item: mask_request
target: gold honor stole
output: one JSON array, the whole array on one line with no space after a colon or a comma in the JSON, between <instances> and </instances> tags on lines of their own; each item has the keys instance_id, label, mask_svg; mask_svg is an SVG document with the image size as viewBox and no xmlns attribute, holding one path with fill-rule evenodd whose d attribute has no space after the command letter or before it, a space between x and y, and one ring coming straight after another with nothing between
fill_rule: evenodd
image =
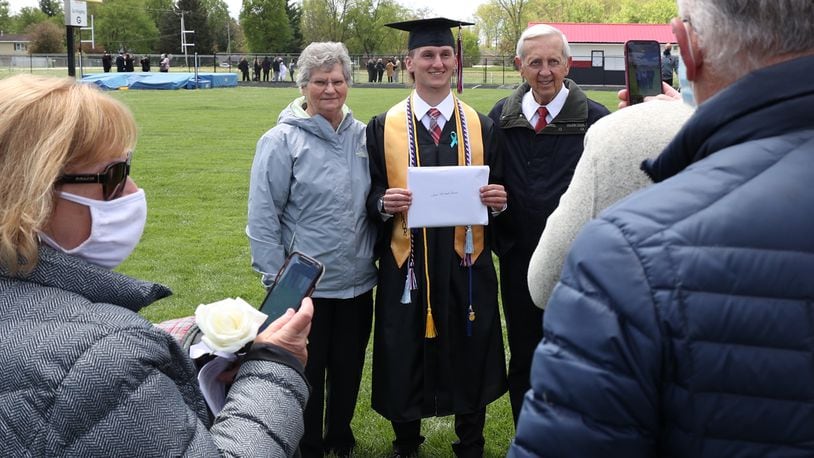
<instances>
[{"instance_id":1,"label":"gold honor stole","mask_svg":"<svg viewBox=\"0 0 814 458\"><path fill-rule=\"evenodd\" d=\"M410 159L409 153L407 122L413 123L413 132L416 132L416 118L406 120L406 99L387 111L385 120L384 137L385 161L389 187L407 188L406 177ZM465 145L468 141L470 145L471 165L483 165L483 145L481 125L478 114L474 109L461 102L463 113L459 113L458 102L456 97L455 109L458 155L458 164L466 164ZM411 251L411 234L406 223L406 212L394 215L393 229L390 246L398 267L403 266ZM471 258L472 265L484 249L484 227L479 225L472 227L473 243L473 251ZM466 227L456 226L454 244L457 255L463 260L465 254L465 239ZM463 115L466 121L469 139L464 139L461 119ZM416 133L415 144L417 165L420 166L417 136Z\"/></svg>"}]
</instances>

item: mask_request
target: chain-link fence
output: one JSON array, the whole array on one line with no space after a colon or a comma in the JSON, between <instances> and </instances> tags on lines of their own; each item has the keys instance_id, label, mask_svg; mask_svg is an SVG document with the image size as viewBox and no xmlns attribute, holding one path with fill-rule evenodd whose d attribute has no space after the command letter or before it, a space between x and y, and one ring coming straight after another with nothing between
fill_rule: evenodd
<instances>
[{"instance_id":1,"label":"chain-link fence","mask_svg":"<svg viewBox=\"0 0 814 458\"><path fill-rule=\"evenodd\" d=\"M286 74L281 76L280 82L293 82L295 75L290 70L291 62L295 62L299 54L247 53L217 53L208 55L170 55L170 72L193 72L197 64L198 71L219 73L228 72L239 74L238 65L241 59L245 57L249 64L249 74L253 74L254 59L261 63L264 57L271 59L281 58L286 67ZM466 85L514 86L520 83L521 78L514 66L514 56L491 56L481 58L479 63L464 68L464 81ZM67 76L67 54L35 54L30 55L0 55L0 72L16 73L23 72ZM615 86L624 84L624 74L621 56L605 56L603 66L572 65L569 77L581 84L601 86ZM353 55L352 60L352 79L355 84L390 84L386 70L374 67L380 58L384 63L395 56L369 56ZM77 77L102 72L102 54L90 54L82 53L75 56L76 73ZM142 71L140 60L146 56L150 64L150 71L158 71L161 54L134 55L134 71ZM402 56L398 56L399 69L394 75L394 80L391 84L410 84ZM590 56L573 56L575 63L590 62ZM372 59L375 72L370 71L368 64ZM117 72L114 55L112 72Z\"/></svg>"}]
</instances>

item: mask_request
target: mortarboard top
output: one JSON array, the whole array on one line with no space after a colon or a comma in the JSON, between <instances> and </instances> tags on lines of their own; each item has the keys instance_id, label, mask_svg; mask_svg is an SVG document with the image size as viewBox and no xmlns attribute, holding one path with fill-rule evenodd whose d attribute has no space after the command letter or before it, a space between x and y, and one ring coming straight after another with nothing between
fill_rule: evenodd
<instances>
[{"instance_id":1,"label":"mortarboard top","mask_svg":"<svg viewBox=\"0 0 814 458\"><path fill-rule=\"evenodd\" d=\"M428 46L456 46L451 29L454 27L474 25L473 23L439 17L437 18L423 19L385 24L388 27L409 32L408 45L408 50L412 50L419 47Z\"/></svg>"}]
</instances>

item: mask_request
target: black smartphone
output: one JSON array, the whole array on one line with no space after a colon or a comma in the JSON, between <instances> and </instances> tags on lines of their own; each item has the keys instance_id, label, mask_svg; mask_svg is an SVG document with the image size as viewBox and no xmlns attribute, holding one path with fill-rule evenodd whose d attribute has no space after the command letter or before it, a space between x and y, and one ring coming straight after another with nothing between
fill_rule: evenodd
<instances>
[{"instance_id":1,"label":"black smartphone","mask_svg":"<svg viewBox=\"0 0 814 458\"><path fill-rule=\"evenodd\" d=\"M629 104L643 103L644 97L657 95L662 93L661 68L661 45L655 40L631 40L626 42L624 48L626 83Z\"/></svg>"},{"instance_id":2,"label":"black smartphone","mask_svg":"<svg viewBox=\"0 0 814 458\"><path fill-rule=\"evenodd\" d=\"M313 258L298 252L292 252L286 259L283 265L277 274L275 279L260 307L260 311L269 316L259 330L265 329L272 322L281 316L290 308L299 309L302 299L312 294L324 272L324 265Z\"/></svg>"}]
</instances>

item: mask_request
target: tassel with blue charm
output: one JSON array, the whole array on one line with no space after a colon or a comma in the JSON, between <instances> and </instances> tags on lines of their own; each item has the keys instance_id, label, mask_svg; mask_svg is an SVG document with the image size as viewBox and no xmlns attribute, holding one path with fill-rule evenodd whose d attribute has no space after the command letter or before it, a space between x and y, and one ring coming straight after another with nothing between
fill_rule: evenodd
<instances>
[{"instance_id":1,"label":"tassel with blue charm","mask_svg":"<svg viewBox=\"0 0 814 458\"><path fill-rule=\"evenodd\" d=\"M471 303L469 306L468 315L466 323L466 333L467 337L471 337L475 318L475 314L473 310Z\"/></svg>"},{"instance_id":2,"label":"tassel with blue charm","mask_svg":"<svg viewBox=\"0 0 814 458\"><path fill-rule=\"evenodd\" d=\"M466 333L467 337L471 337L473 332L473 328L475 317L475 313L472 306L472 294L473 296L472 287L472 269L471 264L468 268L469 272L469 288L468 292L469 296L469 304L466 323Z\"/></svg>"},{"instance_id":3,"label":"tassel with blue charm","mask_svg":"<svg viewBox=\"0 0 814 458\"><path fill-rule=\"evenodd\" d=\"M466 335L471 338L475 317L475 313L472 304L473 289L472 276L472 255L474 252L473 233L471 225L468 225L466 229L464 249L464 257L461 264L468 268L468 291L469 305L466 320Z\"/></svg>"}]
</instances>

